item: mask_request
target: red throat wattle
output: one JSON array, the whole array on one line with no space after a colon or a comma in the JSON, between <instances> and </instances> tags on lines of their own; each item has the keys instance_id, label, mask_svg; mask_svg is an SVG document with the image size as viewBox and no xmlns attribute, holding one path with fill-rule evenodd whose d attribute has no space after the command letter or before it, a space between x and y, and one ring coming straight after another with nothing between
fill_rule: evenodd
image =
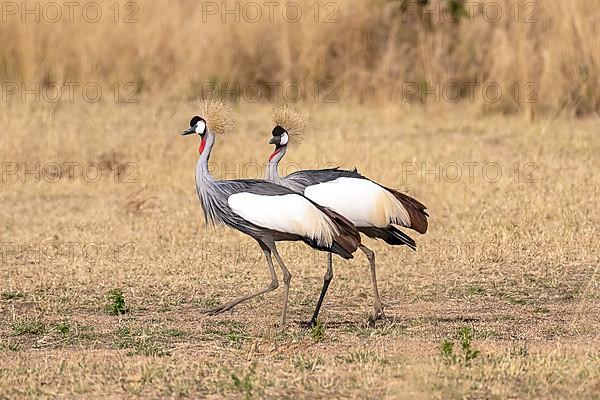
<instances>
[{"instance_id":1,"label":"red throat wattle","mask_svg":"<svg viewBox=\"0 0 600 400\"><path fill-rule=\"evenodd\" d=\"M282 149L281 147L277 149L273 152L269 158L269 161L273 161L272 160Z\"/></svg>"},{"instance_id":2,"label":"red throat wattle","mask_svg":"<svg viewBox=\"0 0 600 400\"><path fill-rule=\"evenodd\" d=\"M204 135L201 140L201 143L199 149L199 154L203 154L202 153L204 149L206 144L206 138Z\"/></svg>"}]
</instances>

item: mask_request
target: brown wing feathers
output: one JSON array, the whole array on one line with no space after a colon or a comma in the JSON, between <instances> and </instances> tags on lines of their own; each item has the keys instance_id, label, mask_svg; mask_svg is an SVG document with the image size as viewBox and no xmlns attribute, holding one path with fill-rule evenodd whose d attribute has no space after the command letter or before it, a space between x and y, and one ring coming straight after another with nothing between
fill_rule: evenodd
<instances>
[{"instance_id":1,"label":"brown wing feathers","mask_svg":"<svg viewBox=\"0 0 600 400\"><path fill-rule=\"evenodd\" d=\"M338 235L334 236L334 246L333 250L344 258L353 258L352 254L356 251L361 242L360 234L356 227L351 222L341 215L326 207L321 207L320 208L334 223L339 231Z\"/></svg>"},{"instance_id":2,"label":"brown wing feathers","mask_svg":"<svg viewBox=\"0 0 600 400\"><path fill-rule=\"evenodd\" d=\"M411 197L390 188L385 188L388 190L398 199L407 211L409 215L411 223L410 228L422 234L426 233L428 226L428 222L427 218L429 217L428 213L425 211L427 207L415 199Z\"/></svg>"}]
</instances>

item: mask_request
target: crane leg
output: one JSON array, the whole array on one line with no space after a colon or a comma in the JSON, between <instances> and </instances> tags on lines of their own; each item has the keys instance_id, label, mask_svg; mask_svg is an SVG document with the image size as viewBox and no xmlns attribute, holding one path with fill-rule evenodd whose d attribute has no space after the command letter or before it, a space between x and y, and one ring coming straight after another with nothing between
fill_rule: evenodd
<instances>
[{"instance_id":1,"label":"crane leg","mask_svg":"<svg viewBox=\"0 0 600 400\"><path fill-rule=\"evenodd\" d=\"M333 256L332 253L328 253L328 266L327 271L324 277L324 281L320 296L317 304L312 318L308 324L307 328L311 328L317 325L317 321L318 315L330 283L333 277L333 273L332 260Z\"/></svg>"},{"instance_id":2,"label":"crane leg","mask_svg":"<svg viewBox=\"0 0 600 400\"><path fill-rule=\"evenodd\" d=\"M370 319L371 323L380 319L385 318L383 307L380 297L377 284L376 274L375 259L375 255L373 251L367 247L361 244L359 247L362 252L366 255L369 261L370 265L370 271L373 289L374 295L374 314Z\"/></svg>"},{"instance_id":3,"label":"crane leg","mask_svg":"<svg viewBox=\"0 0 600 400\"><path fill-rule=\"evenodd\" d=\"M286 323L287 309L288 304L289 292L291 280L292 275L286 267L277 250L275 245L273 244L271 249L276 259L282 270L283 275L284 287L284 295L282 312L281 321L281 327L284 327Z\"/></svg>"},{"instance_id":4,"label":"crane leg","mask_svg":"<svg viewBox=\"0 0 600 400\"><path fill-rule=\"evenodd\" d=\"M209 315L214 315L219 314L232 309L237 305L243 302L264 294L269 292L275 290L279 285L272 260L271 254L271 250L265 245L259 242L264 253L268 264L269 270L271 277L271 283L265 288L253 293L243 296L223 305L221 305L205 311Z\"/></svg>"}]
</instances>

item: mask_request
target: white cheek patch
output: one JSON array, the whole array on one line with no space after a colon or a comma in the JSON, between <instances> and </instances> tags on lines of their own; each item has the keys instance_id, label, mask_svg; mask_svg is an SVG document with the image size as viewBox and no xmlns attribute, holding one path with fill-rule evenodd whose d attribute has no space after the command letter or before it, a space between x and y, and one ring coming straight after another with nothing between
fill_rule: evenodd
<instances>
[{"instance_id":1,"label":"white cheek patch","mask_svg":"<svg viewBox=\"0 0 600 400\"><path fill-rule=\"evenodd\" d=\"M196 126L196 132L197 134L201 134L205 132L206 126L205 122L201 121L199 121Z\"/></svg>"},{"instance_id":2,"label":"white cheek patch","mask_svg":"<svg viewBox=\"0 0 600 400\"><path fill-rule=\"evenodd\" d=\"M280 143L283 147L283 145L287 145L287 144L289 140L288 134L286 133L285 132L282 136L281 141L280 139Z\"/></svg>"}]
</instances>

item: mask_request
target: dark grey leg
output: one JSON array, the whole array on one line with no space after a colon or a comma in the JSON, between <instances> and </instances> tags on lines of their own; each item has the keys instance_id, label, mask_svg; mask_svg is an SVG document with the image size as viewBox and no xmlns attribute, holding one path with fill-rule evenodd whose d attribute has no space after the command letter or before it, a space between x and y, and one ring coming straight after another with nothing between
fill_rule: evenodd
<instances>
[{"instance_id":1,"label":"dark grey leg","mask_svg":"<svg viewBox=\"0 0 600 400\"><path fill-rule=\"evenodd\" d=\"M316 326L318 315L330 283L333 277L332 257L333 257L332 253L328 253L328 266L327 271L324 277L323 285L319 299L314 312L313 316L308 325L308 329L313 327Z\"/></svg>"}]
</instances>

